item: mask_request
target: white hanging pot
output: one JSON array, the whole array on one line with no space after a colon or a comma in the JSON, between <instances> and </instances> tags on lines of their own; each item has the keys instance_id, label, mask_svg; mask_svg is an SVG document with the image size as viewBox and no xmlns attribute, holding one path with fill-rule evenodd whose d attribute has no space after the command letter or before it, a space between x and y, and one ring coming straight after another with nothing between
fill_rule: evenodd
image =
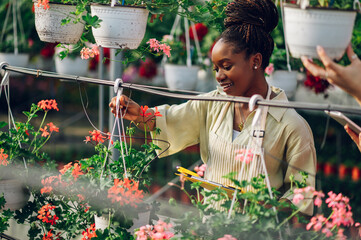
<instances>
[{"instance_id":1,"label":"white hanging pot","mask_svg":"<svg viewBox=\"0 0 361 240\"><path fill-rule=\"evenodd\" d=\"M25 67L23 68L28 67L29 59L29 54L21 53L23 54L5 53L0 53L0 64L1 62L5 62L8 63L10 66ZM22 73L12 72L9 74L12 76L19 76L23 75ZM2 76L3 75L5 71L3 70L1 70L0 72Z\"/></svg>"},{"instance_id":2,"label":"white hanging pot","mask_svg":"<svg viewBox=\"0 0 361 240\"><path fill-rule=\"evenodd\" d=\"M266 79L269 85L280 88L284 90L288 98L289 98L293 97L296 91L297 85L297 78L298 72L296 71L291 71L291 72L284 70L276 70L269 76Z\"/></svg>"},{"instance_id":3,"label":"white hanging pot","mask_svg":"<svg viewBox=\"0 0 361 240\"><path fill-rule=\"evenodd\" d=\"M94 215L95 227L95 229L100 230L106 230L104 229L108 228L109 222L109 215L105 214L104 214L101 216Z\"/></svg>"},{"instance_id":4,"label":"white hanging pot","mask_svg":"<svg viewBox=\"0 0 361 240\"><path fill-rule=\"evenodd\" d=\"M110 48L125 49L123 48L135 49L139 46L144 36L146 28L149 11L144 8L145 7L117 6L112 7L105 5L91 5L91 12L92 16L98 16L102 21L99 28L92 28L93 35L98 46Z\"/></svg>"},{"instance_id":5,"label":"white hanging pot","mask_svg":"<svg viewBox=\"0 0 361 240\"><path fill-rule=\"evenodd\" d=\"M356 11L350 10L341 10L323 8L313 9L309 8L303 9L294 6L286 5L284 7L284 18L285 36L291 55L295 58L299 58L304 55L313 58L318 58L316 50L316 46L319 45L323 46L328 55L333 59L339 60L344 54L345 50L351 39L356 15Z\"/></svg>"},{"instance_id":6,"label":"white hanging pot","mask_svg":"<svg viewBox=\"0 0 361 240\"><path fill-rule=\"evenodd\" d=\"M57 73L64 74L79 76L84 76L88 73L89 63L89 59L81 59L81 57L71 58L72 57L67 57L62 60L58 57L56 55L55 60L55 68Z\"/></svg>"},{"instance_id":7,"label":"white hanging pot","mask_svg":"<svg viewBox=\"0 0 361 240\"><path fill-rule=\"evenodd\" d=\"M75 12L76 8L75 6L70 5L53 3L49 3L50 8L45 10L43 6L37 7L37 2L34 2L35 14L35 27L41 41L54 43L58 42L66 44L74 44L78 42L83 32L84 28L84 24L80 22L75 24L71 21L65 25L61 25L62 20L69 16L74 19L74 15L71 15L70 12Z\"/></svg>"},{"instance_id":8,"label":"white hanging pot","mask_svg":"<svg viewBox=\"0 0 361 240\"><path fill-rule=\"evenodd\" d=\"M0 180L0 195L4 194L4 195L6 202L4 209L9 209L13 211L19 209L25 205L29 198L29 194L27 192L24 187L24 184L20 181L16 179L4 179Z\"/></svg>"},{"instance_id":9,"label":"white hanging pot","mask_svg":"<svg viewBox=\"0 0 361 240\"><path fill-rule=\"evenodd\" d=\"M166 83L168 87L169 88L173 90L195 90L197 85L198 79L198 73L201 67L197 66L191 66L189 67L185 65L166 64L164 65L165 77Z\"/></svg>"},{"instance_id":10,"label":"white hanging pot","mask_svg":"<svg viewBox=\"0 0 361 240\"><path fill-rule=\"evenodd\" d=\"M7 53L0 53L0 62L6 62L11 66L23 67L27 67L28 66L29 58L29 54L24 54L26 53L21 54Z\"/></svg>"}]
</instances>

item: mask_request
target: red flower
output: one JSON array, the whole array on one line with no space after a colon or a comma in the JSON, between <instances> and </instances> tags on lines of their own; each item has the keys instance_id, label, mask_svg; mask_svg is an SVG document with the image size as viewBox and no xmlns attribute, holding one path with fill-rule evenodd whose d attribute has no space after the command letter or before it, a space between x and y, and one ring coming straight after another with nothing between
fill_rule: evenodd
<instances>
[{"instance_id":1,"label":"red flower","mask_svg":"<svg viewBox=\"0 0 361 240\"><path fill-rule=\"evenodd\" d=\"M149 108L146 104L145 106L141 106L141 111L140 115L144 117L148 117L149 116L153 114L149 112L150 113L146 113Z\"/></svg>"},{"instance_id":2,"label":"red flower","mask_svg":"<svg viewBox=\"0 0 361 240\"><path fill-rule=\"evenodd\" d=\"M72 171L72 174L75 180L81 175L84 175L84 172L81 171L81 164L76 163L75 162L74 167Z\"/></svg>"},{"instance_id":3,"label":"red flower","mask_svg":"<svg viewBox=\"0 0 361 240\"><path fill-rule=\"evenodd\" d=\"M53 234L51 233L52 231L52 229L50 229L47 234L45 232L42 239L45 240L53 240L53 236L52 238Z\"/></svg>"},{"instance_id":4,"label":"red flower","mask_svg":"<svg viewBox=\"0 0 361 240\"><path fill-rule=\"evenodd\" d=\"M96 70L99 62L99 55L96 55L95 57L90 60L89 66L90 70ZM110 49L108 48L103 48L103 54L105 59L106 57L105 64L106 65L108 65L110 61L109 62L110 54Z\"/></svg>"},{"instance_id":5,"label":"red flower","mask_svg":"<svg viewBox=\"0 0 361 240\"><path fill-rule=\"evenodd\" d=\"M162 117L161 113L159 112L157 107L155 107L155 111L156 109L154 116Z\"/></svg>"},{"instance_id":6,"label":"red flower","mask_svg":"<svg viewBox=\"0 0 361 240\"><path fill-rule=\"evenodd\" d=\"M51 58L53 57L55 52L55 48L57 44L58 43L47 43L44 48L41 49L40 53L43 57L47 58Z\"/></svg>"},{"instance_id":7,"label":"red flower","mask_svg":"<svg viewBox=\"0 0 361 240\"><path fill-rule=\"evenodd\" d=\"M208 28L202 23L196 23L194 26L195 29L197 34L198 40L201 41L208 32ZM190 39L194 40L195 38L195 36L194 36L192 27L189 28L189 33Z\"/></svg>"},{"instance_id":8,"label":"red flower","mask_svg":"<svg viewBox=\"0 0 361 240\"><path fill-rule=\"evenodd\" d=\"M49 134L49 132L47 130L47 126L43 127L45 128L40 128L41 133L42 132L41 136L43 137L47 137Z\"/></svg>"},{"instance_id":9,"label":"red flower","mask_svg":"<svg viewBox=\"0 0 361 240\"><path fill-rule=\"evenodd\" d=\"M61 175L57 176L51 176L44 179L43 178L41 182L44 187L41 190L41 194L48 193L49 193L53 190L53 186L59 186L60 183L62 183L61 180Z\"/></svg>"},{"instance_id":10,"label":"red flower","mask_svg":"<svg viewBox=\"0 0 361 240\"><path fill-rule=\"evenodd\" d=\"M59 172L63 175L66 171L72 167L72 162L69 163L62 168Z\"/></svg>"},{"instance_id":11,"label":"red flower","mask_svg":"<svg viewBox=\"0 0 361 240\"><path fill-rule=\"evenodd\" d=\"M117 202L122 206L126 204L130 204L132 206L136 208L137 204L141 202L144 196L143 191L138 189L139 185L139 182L125 178L124 181L119 179L115 179L114 182L114 186L109 189L108 192L108 196L112 201L112 203Z\"/></svg>"},{"instance_id":12,"label":"red flower","mask_svg":"<svg viewBox=\"0 0 361 240\"><path fill-rule=\"evenodd\" d=\"M51 211L55 209L56 207L49 204L45 204L38 212L40 214L36 217L46 223L50 223L52 225L56 224L56 220L60 219L55 215L55 212L53 215Z\"/></svg>"},{"instance_id":13,"label":"red flower","mask_svg":"<svg viewBox=\"0 0 361 240\"><path fill-rule=\"evenodd\" d=\"M147 58L144 62L142 62L140 67L139 68L139 75L148 79L152 78L157 75L157 66L155 62L151 59Z\"/></svg>"},{"instance_id":14,"label":"red flower","mask_svg":"<svg viewBox=\"0 0 361 240\"><path fill-rule=\"evenodd\" d=\"M91 132L90 130L89 132L91 136L92 137L86 137L86 138L85 142L89 142L90 140L90 139L96 142L96 144L101 143L103 143L105 138L107 137L102 136L101 132L98 130L94 130Z\"/></svg>"},{"instance_id":15,"label":"red flower","mask_svg":"<svg viewBox=\"0 0 361 240\"><path fill-rule=\"evenodd\" d=\"M53 109L59 111L59 109L58 109L56 100L52 99L48 100L42 100L38 102L37 106L45 111L47 111Z\"/></svg>"},{"instance_id":16,"label":"red flower","mask_svg":"<svg viewBox=\"0 0 361 240\"><path fill-rule=\"evenodd\" d=\"M83 232L82 234L83 236L81 240L88 240L92 238L97 237L96 233L95 224L91 224L91 226L84 231Z\"/></svg>"},{"instance_id":17,"label":"red flower","mask_svg":"<svg viewBox=\"0 0 361 240\"><path fill-rule=\"evenodd\" d=\"M328 81L319 77L316 77L307 71L306 74L307 77L305 82L304 83L305 86L313 90L316 94L325 92L326 90L330 85Z\"/></svg>"},{"instance_id":18,"label":"red flower","mask_svg":"<svg viewBox=\"0 0 361 240\"><path fill-rule=\"evenodd\" d=\"M47 124L49 127L49 131L51 132L56 131L54 132L59 132L59 128L58 128L51 122Z\"/></svg>"},{"instance_id":19,"label":"red flower","mask_svg":"<svg viewBox=\"0 0 361 240\"><path fill-rule=\"evenodd\" d=\"M7 166L8 162L7 160L8 156L8 155L3 153L4 151L5 150L1 148L0 151L0 165L2 165Z\"/></svg>"}]
</instances>

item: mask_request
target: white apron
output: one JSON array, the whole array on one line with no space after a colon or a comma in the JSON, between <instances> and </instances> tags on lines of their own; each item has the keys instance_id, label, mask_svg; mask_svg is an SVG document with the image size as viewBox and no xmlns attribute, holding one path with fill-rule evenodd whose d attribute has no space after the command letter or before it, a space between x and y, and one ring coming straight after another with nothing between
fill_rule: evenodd
<instances>
[{"instance_id":1,"label":"white apron","mask_svg":"<svg viewBox=\"0 0 361 240\"><path fill-rule=\"evenodd\" d=\"M222 122L228 110L231 105L231 102L227 102L220 114L216 122L213 127L210 131L209 136L208 152L207 167L205 174L205 179L216 182L225 185L235 186L230 180L222 177L232 172L237 172L238 174L241 170L242 162L238 159L235 158L239 150L247 148L247 146L235 143L232 140L232 143L229 142L222 137L217 135L216 133ZM261 163L256 163L260 166L253 170L252 176L257 176L262 173L264 173ZM268 107L266 106L262 108L264 108L264 113L261 120L262 121L263 129L265 128L265 122L268 111ZM267 99L270 99L271 89L272 88L268 87Z\"/></svg>"}]
</instances>

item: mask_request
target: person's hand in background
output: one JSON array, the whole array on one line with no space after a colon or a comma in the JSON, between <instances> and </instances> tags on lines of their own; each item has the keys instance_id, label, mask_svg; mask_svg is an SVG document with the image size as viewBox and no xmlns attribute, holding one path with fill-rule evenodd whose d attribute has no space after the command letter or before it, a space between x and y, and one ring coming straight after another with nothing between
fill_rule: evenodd
<instances>
[{"instance_id":1,"label":"person's hand in background","mask_svg":"<svg viewBox=\"0 0 361 240\"><path fill-rule=\"evenodd\" d=\"M361 132L358 136L349 126L349 125L346 124L345 127L346 132L348 133L351 138L356 144L358 147L361 153Z\"/></svg>"},{"instance_id":2,"label":"person's hand in background","mask_svg":"<svg viewBox=\"0 0 361 240\"><path fill-rule=\"evenodd\" d=\"M326 53L322 46L317 46L317 52L324 66L324 68L316 64L306 57L301 57L303 64L312 75L326 79L332 84L336 85L353 96L361 106L361 61L354 52L350 44L346 51L351 64L347 66L343 66L333 61Z\"/></svg>"}]
</instances>

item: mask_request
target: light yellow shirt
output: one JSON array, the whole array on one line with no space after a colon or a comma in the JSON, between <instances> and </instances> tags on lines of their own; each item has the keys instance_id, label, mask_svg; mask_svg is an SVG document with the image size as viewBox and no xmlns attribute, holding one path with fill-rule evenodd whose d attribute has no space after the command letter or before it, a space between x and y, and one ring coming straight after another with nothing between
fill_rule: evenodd
<instances>
[{"instance_id":1,"label":"light yellow shirt","mask_svg":"<svg viewBox=\"0 0 361 240\"><path fill-rule=\"evenodd\" d=\"M302 179L298 171L305 171L310 174L307 181L307 185L315 187L316 161L316 156L312 132L308 124L294 109L284 108L269 107L268 114L266 120L265 134L263 143L266 166L272 187L280 190L288 199L292 200L292 195L289 194L290 182L289 177L292 173L298 181ZM158 107L159 112L164 116L156 118L156 126L162 130L159 136L152 132L153 142L163 149L166 149L169 145L155 139L161 139L170 143L170 147L159 157L162 157L176 153L188 147L200 143L200 154L203 162L207 164L209 134L226 102L212 101L189 101L179 105L163 105ZM216 134L232 144L234 104L232 102ZM243 130L233 141L234 144L247 145L249 138L249 134L255 110L247 118ZM305 200L296 205L303 209L302 212L309 215L313 213L313 200ZM284 91L278 88L271 88L278 95L273 100L288 101ZM206 96L220 96L226 94L219 89L206 94ZM220 166L225 167L226 161Z\"/></svg>"}]
</instances>

